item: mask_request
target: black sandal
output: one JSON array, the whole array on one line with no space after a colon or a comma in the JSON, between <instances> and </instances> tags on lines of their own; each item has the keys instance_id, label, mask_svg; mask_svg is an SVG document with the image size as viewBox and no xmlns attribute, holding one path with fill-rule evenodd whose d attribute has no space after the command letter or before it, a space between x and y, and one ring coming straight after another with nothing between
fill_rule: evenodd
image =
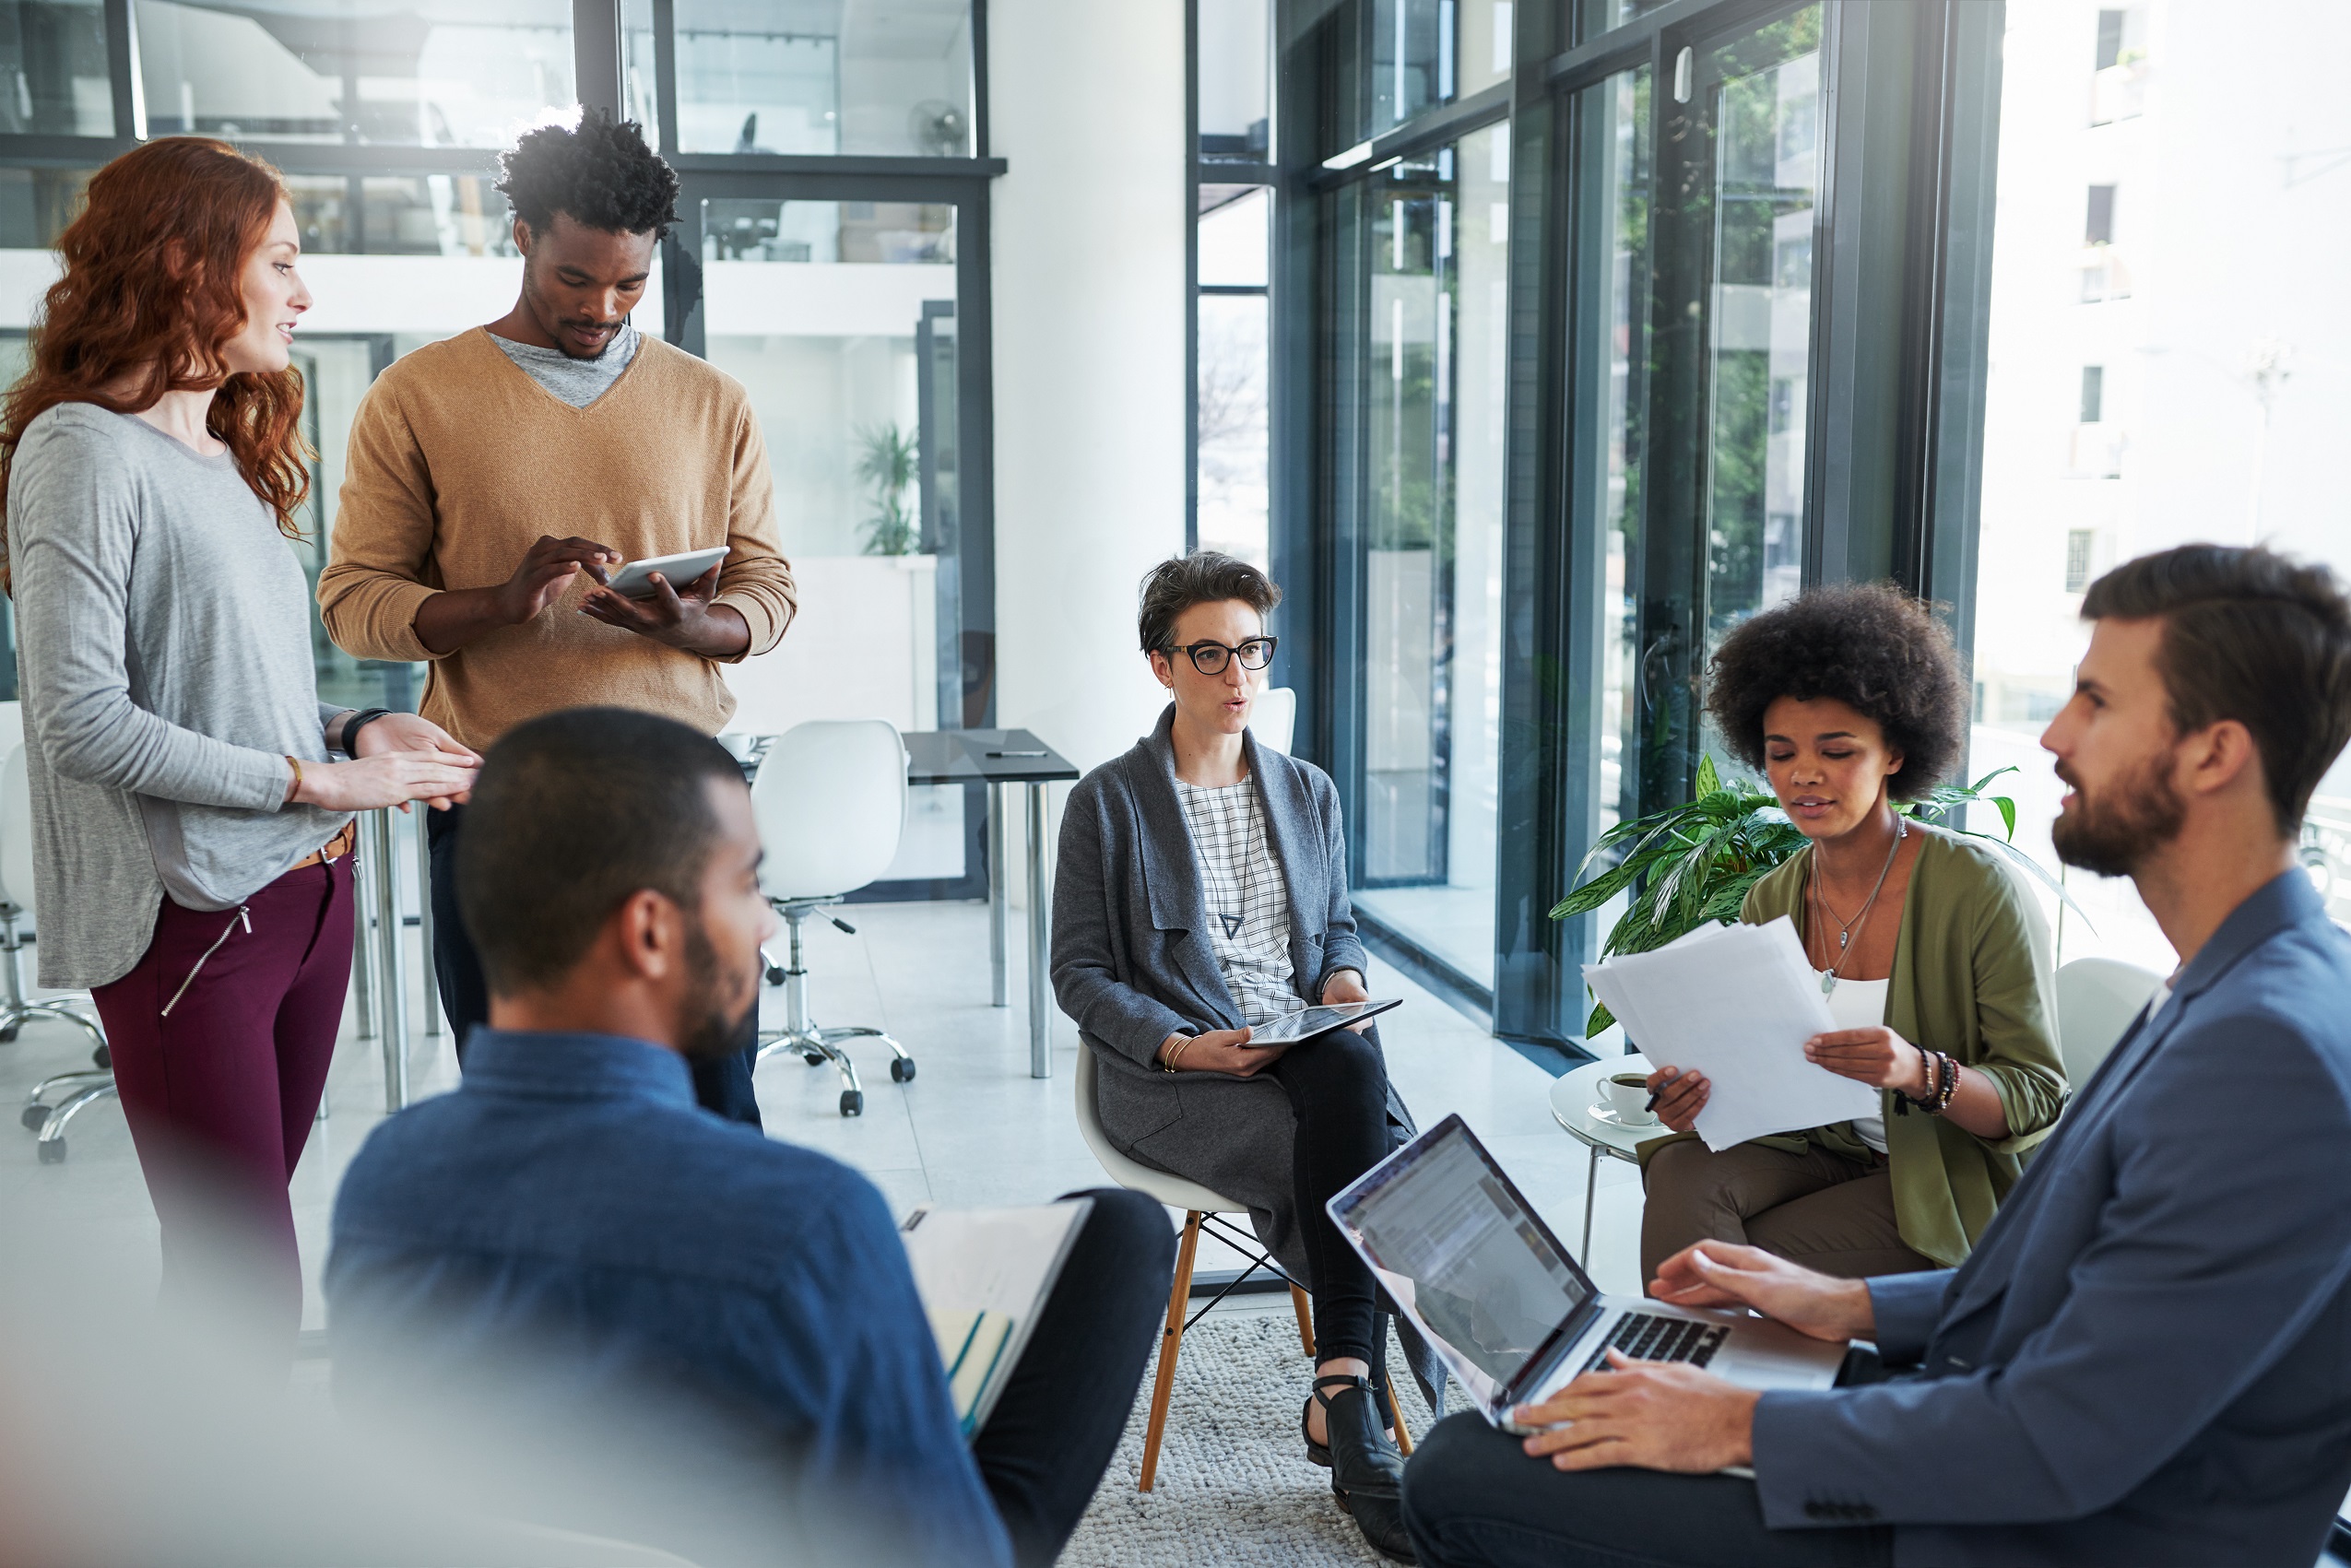
<instances>
[{"instance_id":1,"label":"black sandal","mask_svg":"<svg viewBox=\"0 0 2351 1568\"><path fill-rule=\"evenodd\" d=\"M1383 1429L1379 1403L1367 1378L1331 1373L1316 1379L1310 1402L1323 1405L1330 1443L1320 1445L1306 1438L1309 1460L1332 1468L1332 1491L1341 1507L1351 1515L1369 1544L1389 1560L1408 1564L1417 1562L1402 1517L1400 1499L1403 1460Z\"/></svg>"}]
</instances>

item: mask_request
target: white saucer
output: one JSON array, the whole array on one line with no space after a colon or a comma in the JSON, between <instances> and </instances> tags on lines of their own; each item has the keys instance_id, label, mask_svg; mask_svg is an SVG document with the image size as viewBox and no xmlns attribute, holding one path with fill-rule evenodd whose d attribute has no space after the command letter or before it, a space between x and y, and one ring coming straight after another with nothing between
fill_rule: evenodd
<instances>
[{"instance_id":1,"label":"white saucer","mask_svg":"<svg viewBox=\"0 0 2351 1568\"><path fill-rule=\"evenodd\" d=\"M1587 1106L1587 1112L1593 1119L1605 1125L1627 1131L1666 1130L1663 1123L1653 1115L1641 1122L1632 1122L1622 1117L1613 1107L1599 1103Z\"/></svg>"}]
</instances>

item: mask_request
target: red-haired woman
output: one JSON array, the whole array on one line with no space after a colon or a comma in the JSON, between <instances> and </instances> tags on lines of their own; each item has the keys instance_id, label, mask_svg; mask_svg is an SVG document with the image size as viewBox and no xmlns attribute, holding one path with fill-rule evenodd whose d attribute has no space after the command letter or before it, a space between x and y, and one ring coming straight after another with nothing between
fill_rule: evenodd
<instances>
[{"instance_id":1,"label":"red-haired woman","mask_svg":"<svg viewBox=\"0 0 2351 1568\"><path fill-rule=\"evenodd\" d=\"M298 1321L302 1291L287 1186L321 1097L346 996L354 934L350 862L354 810L462 797L479 760L419 718L325 708L316 701L304 576L288 545L308 487L290 334L311 298L297 274L298 230L277 172L219 141L174 137L126 153L90 179L86 211L59 238L65 270L30 339L31 368L8 394L0 430L8 587L17 606L43 984L90 989L109 1037L119 1093L163 1229L166 1292L181 1290L208 1235L261 1242L266 1289L288 1330Z\"/></svg>"}]
</instances>

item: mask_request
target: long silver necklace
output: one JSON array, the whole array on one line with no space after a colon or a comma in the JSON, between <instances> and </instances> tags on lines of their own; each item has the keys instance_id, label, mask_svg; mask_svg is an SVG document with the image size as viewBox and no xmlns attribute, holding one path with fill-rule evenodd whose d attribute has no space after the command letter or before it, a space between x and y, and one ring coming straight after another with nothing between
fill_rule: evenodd
<instances>
[{"instance_id":1,"label":"long silver necklace","mask_svg":"<svg viewBox=\"0 0 2351 1568\"><path fill-rule=\"evenodd\" d=\"M1852 921L1841 923L1837 937L1839 953L1833 966L1822 976L1821 988L1824 996L1833 995L1844 963L1851 958L1850 938L1857 929L1863 926L1881 892L1907 833L1907 822L1897 815L1896 833L1881 872L1867 900ZM1808 884L1814 907L1824 916L1821 927L1825 931L1826 921L1836 918L1820 890L1816 848Z\"/></svg>"}]
</instances>

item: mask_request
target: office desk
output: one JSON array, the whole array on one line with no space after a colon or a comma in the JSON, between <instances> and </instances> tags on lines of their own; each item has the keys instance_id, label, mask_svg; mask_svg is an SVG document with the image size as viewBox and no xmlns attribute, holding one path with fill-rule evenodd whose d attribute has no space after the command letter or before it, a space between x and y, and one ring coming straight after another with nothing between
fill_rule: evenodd
<instances>
[{"instance_id":1,"label":"office desk","mask_svg":"<svg viewBox=\"0 0 2351 1568\"><path fill-rule=\"evenodd\" d=\"M1045 875L1046 784L1079 779L1077 768L1027 731L1017 729L965 729L904 733L903 738L909 756L909 784L985 784L987 787L987 844L993 1006L1007 1006L1005 791L1014 784L1026 785L1027 841L1025 866L1028 909L1028 1002L1032 1078L1050 1077L1048 973L1049 923Z\"/></svg>"}]
</instances>

